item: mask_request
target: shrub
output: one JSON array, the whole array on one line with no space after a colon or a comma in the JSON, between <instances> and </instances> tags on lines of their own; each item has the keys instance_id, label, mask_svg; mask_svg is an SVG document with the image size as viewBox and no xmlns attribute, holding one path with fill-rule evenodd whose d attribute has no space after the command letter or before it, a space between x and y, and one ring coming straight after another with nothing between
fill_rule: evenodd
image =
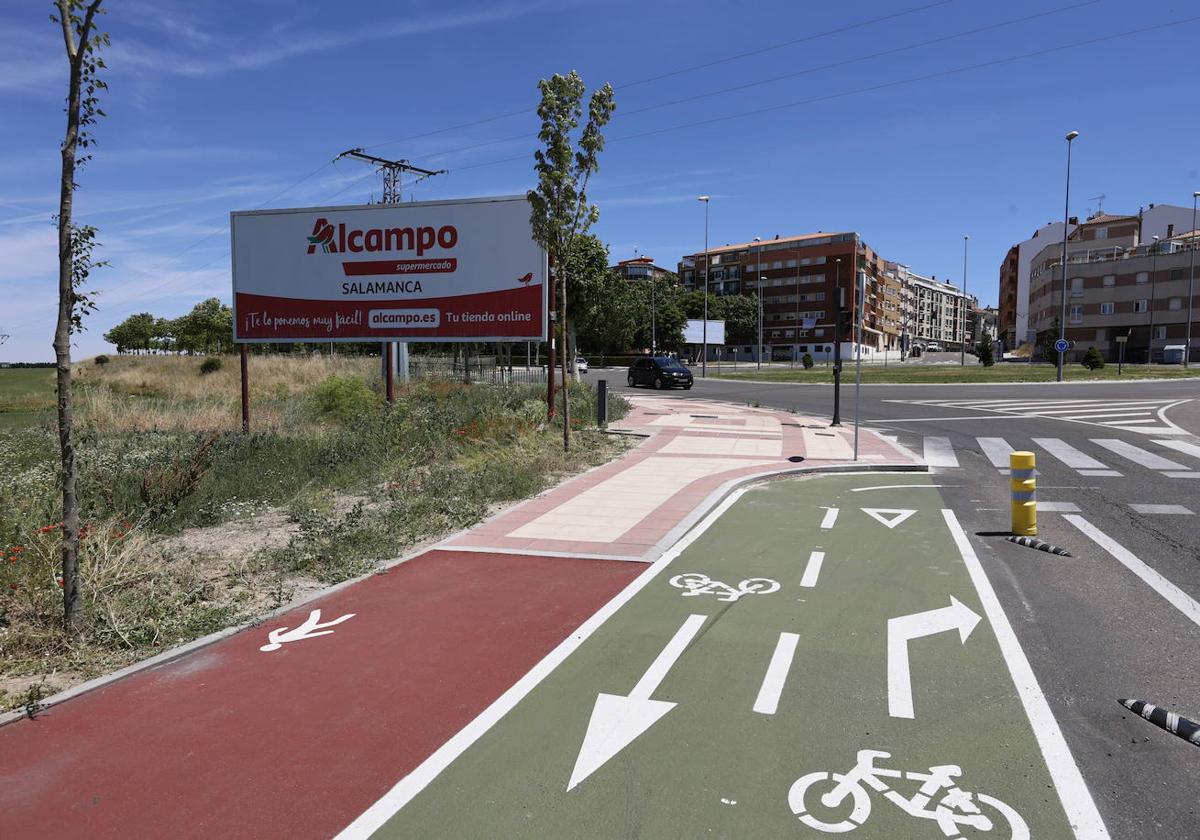
<instances>
[{"instance_id":1,"label":"shrub","mask_svg":"<svg viewBox=\"0 0 1200 840\"><path fill-rule=\"evenodd\" d=\"M986 337L979 342L977 349L978 358L981 364L986 367L992 367L995 363L994 348L991 339Z\"/></svg>"},{"instance_id":2,"label":"shrub","mask_svg":"<svg viewBox=\"0 0 1200 840\"><path fill-rule=\"evenodd\" d=\"M319 382L310 389L312 404L318 416L332 418L344 423L350 423L355 419L368 413L378 406L379 399L363 379L351 376L342 376L334 374Z\"/></svg>"},{"instance_id":3,"label":"shrub","mask_svg":"<svg viewBox=\"0 0 1200 840\"><path fill-rule=\"evenodd\" d=\"M1088 349L1082 360L1081 364L1089 370L1095 370L1105 367L1105 362L1103 356L1097 347L1093 346Z\"/></svg>"},{"instance_id":4,"label":"shrub","mask_svg":"<svg viewBox=\"0 0 1200 840\"><path fill-rule=\"evenodd\" d=\"M806 370L813 368L814 364L814 359L810 353L806 352L803 356L801 361L803 366Z\"/></svg>"},{"instance_id":5,"label":"shrub","mask_svg":"<svg viewBox=\"0 0 1200 840\"><path fill-rule=\"evenodd\" d=\"M94 358L94 364L102 366L103 365L108 364L110 360L108 356L104 354L100 354Z\"/></svg>"},{"instance_id":6,"label":"shrub","mask_svg":"<svg viewBox=\"0 0 1200 840\"><path fill-rule=\"evenodd\" d=\"M223 362L221 358L217 357L207 357L201 364L199 369L201 375L206 375L220 370L223 366Z\"/></svg>"}]
</instances>

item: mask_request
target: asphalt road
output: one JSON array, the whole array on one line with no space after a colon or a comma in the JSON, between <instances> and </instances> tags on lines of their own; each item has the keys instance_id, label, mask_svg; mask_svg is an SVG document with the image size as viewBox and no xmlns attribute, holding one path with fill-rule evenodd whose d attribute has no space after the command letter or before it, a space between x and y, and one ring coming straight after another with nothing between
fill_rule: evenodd
<instances>
[{"instance_id":1,"label":"asphalt road","mask_svg":"<svg viewBox=\"0 0 1200 840\"><path fill-rule=\"evenodd\" d=\"M987 385L863 385L858 408L862 424L895 436L901 444L928 456L945 499L974 538L975 547L1113 838L1179 838L1199 836L1195 783L1200 750L1123 710L1116 698L1140 698L1200 720L1200 606L1200 381ZM1034 450L1038 459L1039 537L1070 551L1069 559L1021 547L991 534L1009 529L1009 487L1000 467L1009 448ZM765 384L697 378L694 389L675 394L786 409L826 418L832 411L832 385ZM606 378L617 393L627 392L624 369L592 370L588 379ZM842 425L854 423L855 395L852 382L842 390ZM1169 508L1135 509L1132 505L1178 506Z\"/></svg>"}]
</instances>

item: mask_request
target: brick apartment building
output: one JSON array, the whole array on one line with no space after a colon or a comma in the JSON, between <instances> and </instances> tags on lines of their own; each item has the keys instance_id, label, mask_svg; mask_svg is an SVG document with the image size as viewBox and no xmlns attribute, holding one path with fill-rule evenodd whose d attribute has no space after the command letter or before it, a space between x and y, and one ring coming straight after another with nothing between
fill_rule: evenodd
<instances>
[{"instance_id":1,"label":"brick apartment building","mask_svg":"<svg viewBox=\"0 0 1200 840\"><path fill-rule=\"evenodd\" d=\"M1082 226L1077 218L1071 217L1066 224L1069 232L1068 249L1072 261L1098 259L1107 251L1111 254L1114 248L1129 248L1151 242L1153 236L1159 236L1164 241L1191 228L1192 208L1165 204L1151 204L1132 215L1094 214L1085 221L1084 230L1075 236L1075 231ZM999 274L999 316L1000 338L1008 350L1024 344L1031 332L1041 328L1035 322L1031 305L1034 291L1031 275L1037 265L1041 265L1044 273L1045 252L1061 251L1064 223L1060 221L1049 223L1038 229L1027 239L1011 247L1001 263ZM1131 227L1138 228L1131 236Z\"/></svg>"},{"instance_id":2,"label":"brick apartment building","mask_svg":"<svg viewBox=\"0 0 1200 840\"><path fill-rule=\"evenodd\" d=\"M1184 345L1189 312L1194 325L1200 318L1200 296L1187 300L1189 266L1199 237L1193 232L1176 233L1173 224L1168 224L1166 239L1141 240L1143 226L1138 216L1095 215L1077 226L1068 239L1066 337L1076 343L1068 358L1077 361L1089 347L1096 346L1108 360L1117 360L1119 335L1127 338L1125 358L1129 362L1162 361L1164 347ZM1056 335L1061 309L1061 243L1046 245L1032 260L1030 274L1030 324L1043 340ZM1194 326L1191 357L1200 359L1200 339Z\"/></svg>"},{"instance_id":3,"label":"brick apartment building","mask_svg":"<svg viewBox=\"0 0 1200 840\"><path fill-rule=\"evenodd\" d=\"M805 352L828 353L833 343L839 296L848 311L856 307L855 266L867 275L863 329L864 355L901 346L903 285L895 264L884 261L855 232L817 233L709 248L709 286L712 293L759 295L761 280L764 356L786 359ZM704 289L705 253L701 251L681 258L678 270L683 287L690 290ZM752 355L755 349L751 346L742 351Z\"/></svg>"}]
</instances>

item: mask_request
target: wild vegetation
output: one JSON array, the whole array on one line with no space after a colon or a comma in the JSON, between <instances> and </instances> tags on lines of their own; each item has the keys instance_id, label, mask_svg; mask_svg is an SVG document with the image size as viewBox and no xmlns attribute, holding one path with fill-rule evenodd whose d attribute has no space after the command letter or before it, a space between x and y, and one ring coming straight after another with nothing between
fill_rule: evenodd
<instances>
[{"instance_id":1,"label":"wild vegetation","mask_svg":"<svg viewBox=\"0 0 1200 840\"><path fill-rule=\"evenodd\" d=\"M203 373L201 358L115 356L102 366L90 361L76 366L79 491L81 508L80 572L84 619L75 639L64 634L60 590L61 497L57 489L57 441L48 416L0 435L0 706L24 706L67 684L263 613L310 589L363 574L416 545L479 521L498 505L533 495L565 476L617 456L625 444L579 423L572 452L564 454L557 429L547 425L543 386L424 382L399 388L395 405L387 410L376 385L378 359L271 355L251 357L253 434L241 435L236 362ZM594 418L594 393L579 383L570 395L577 419ZM13 371L0 371L0 393L16 390L5 386ZM618 399L611 407L620 416L628 407ZM49 380L52 371L29 371Z\"/></svg>"}]
</instances>

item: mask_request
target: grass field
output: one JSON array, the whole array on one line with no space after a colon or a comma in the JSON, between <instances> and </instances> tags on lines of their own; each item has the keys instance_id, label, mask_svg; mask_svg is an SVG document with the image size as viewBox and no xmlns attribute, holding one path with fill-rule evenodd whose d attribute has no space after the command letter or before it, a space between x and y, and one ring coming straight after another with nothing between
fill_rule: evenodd
<instances>
[{"instance_id":1,"label":"grass field","mask_svg":"<svg viewBox=\"0 0 1200 840\"><path fill-rule=\"evenodd\" d=\"M241 434L236 357L205 374L197 357L115 357L105 366L88 361L78 365L76 397L81 534L81 571L87 629L71 641L61 631L60 551L57 437L48 411L45 420L0 428L0 707L26 705L56 689L282 606L297 594L365 573L414 547L477 522L501 505L529 497L566 477L622 454L629 442L579 426L570 454L562 452L561 427L546 422L543 386L423 382L399 388L394 407L386 408L379 392L378 360L351 357L263 356L251 358L253 434ZM48 370L0 370L3 405L37 409L10 414L33 416L52 404ZM595 417L594 392L581 382L572 391L574 416ZM609 404L618 418L629 408L619 397Z\"/></svg>"},{"instance_id":2,"label":"grass field","mask_svg":"<svg viewBox=\"0 0 1200 840\"><path fill-rule=\"evenodd\" d=\"M37 422L39 418L53 409L55 404L54 368L0 368L0 430L15 428Z\"/></svg>"},{"instance_id":3,"label":"grass field","mask_svg":"<svg viewBox=\"0 0 1200 840\"><path fill-rule=\"evenodd\" d=\"M862 366L862 382L871 384L1001 383L1051 382L1056 380L1055 366L1005 363L989 367L973 364L963 367L956 364L936 365L896 363L885 367L875 364ZM1120 376L1114 364L1092 372L1076 363L1063 369L1066 381L1129 381L1141 379L1168 379L1200 376L1200 366L1186 369L1179 365L1127 365ZM760 371L749 364L734 370L726 369L717 374L709 364L709 377L770 382L832 383L832 370L821 365L808 370L775 366L765 367ZM853 360L843 365L843 382L854 380L855 371Z\"/></svg>"}]
</instances>

